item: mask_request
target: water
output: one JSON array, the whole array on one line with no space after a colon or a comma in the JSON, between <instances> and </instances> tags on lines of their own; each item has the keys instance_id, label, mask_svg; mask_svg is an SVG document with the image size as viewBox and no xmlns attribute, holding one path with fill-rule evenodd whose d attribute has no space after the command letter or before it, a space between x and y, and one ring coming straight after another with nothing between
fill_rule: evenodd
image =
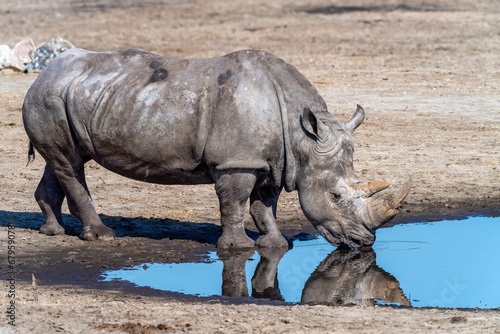
<instances>
[{"instance_id":1,"label":"water","mask_svg":"<svg viewBox=\"0 0 500 334\"><path fill-rule=\"evenodd\" d=\"M377 231L377 240L371 252L348 252L337 249L320 237L309 240L295 240L293 248L287 252L278 250L262 250L258 253L251 251L229 255L212 252L205 262L173 264L147 263L118 270L108 270L103 273L103 281L118 279L157 289L201 296L223 295L228 296L248 296L282 300L293 303L311 303L372 305L376 304L421 307L474 308L500 308L500 218L473 217L465 220L399 225Z\"/></svg>"}]
</instances>

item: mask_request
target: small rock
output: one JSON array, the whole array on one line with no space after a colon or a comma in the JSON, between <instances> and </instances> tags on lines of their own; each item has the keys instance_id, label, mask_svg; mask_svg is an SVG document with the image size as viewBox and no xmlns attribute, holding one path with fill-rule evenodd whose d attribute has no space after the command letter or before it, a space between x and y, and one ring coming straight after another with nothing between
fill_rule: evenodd
<instances>
[{"instance_id":1,"label":"small rock","mask_svg":"<svg viewBox=\"0 0 500 334\"><path fill-rule=\"evenodd\" d=\"M40 72L54 59L61 53L69 49L74 47L70 42L66 40L61 37L53 37L45 43L38 46L35 50L30 53L31 62L26 67L27 72Z\"/></svg>"},{"instance_id":2,"label":"small rock","mask_svg":"<svg viewBox=\"0 0 500 334\"><path fill-rule=\"evenodd\" d=\"M467 318L463 316L455 316L450 319L450 323L454 324L461 323L465 323L467 322Z\"/></svg>"},{"instance_id":3,"label":"small rock","mask_svg":"<svg viewBox=\"0 0 500 334\"><path fill-rule=\"evenodd\" d=\"M32 39L28 38L21 41L14 46L11 51L11 66L21 71L25 71L25 64L29 63L31 62L30 53L32 51L35 49L35 45Z\"/></svg>"}]
</instances>

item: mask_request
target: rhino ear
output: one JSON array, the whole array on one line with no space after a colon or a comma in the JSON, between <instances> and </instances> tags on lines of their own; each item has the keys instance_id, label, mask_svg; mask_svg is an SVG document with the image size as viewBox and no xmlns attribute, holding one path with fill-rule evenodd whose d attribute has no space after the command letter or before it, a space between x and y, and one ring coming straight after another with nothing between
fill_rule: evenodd
<instances>
[{"instance_id":1,"label":"rhino ear","mask_svg":"<svg viewBox=\"0 0 500 334\"><path fill-rule=\"evenodd\" d=\"M365 115L364 109L359 105L357 105L357 108L353 116L345 125L348 131L352 134L356 128L360 126L363 121L364 121Z\"/></svg>"},{"instance_id":2,"label":"rhino ear","mask_svg":"<svg viewBox=\"0 0 500 334\"><path fill-rule=\"evenodd\" d=\"M311 137L315 139L317 144L316 149L317 153L326 153L330 151L337 146L337 140L336 136L329 126L324 123L308 108L304 108L302 118L302 125L306 133Z\"/></svg>"},{"instance_id":3,"label":"rhino ear","mask_svg":"<svg viewBox=\"0 0 500 334\"><path fill-rule=\"evenodd\" d=\"M320 141L328 136L326 132L330 132L330 129L320 120L316 116L310 109L304 107L302 118L302 127L306 130L307 134L315 139L315 140Z\"/></svg>"}]
</instances>

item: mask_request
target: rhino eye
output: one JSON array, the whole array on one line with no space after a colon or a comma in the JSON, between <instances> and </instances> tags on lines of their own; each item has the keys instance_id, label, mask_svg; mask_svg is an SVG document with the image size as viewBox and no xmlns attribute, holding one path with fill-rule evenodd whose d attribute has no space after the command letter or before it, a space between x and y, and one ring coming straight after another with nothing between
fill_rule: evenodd
<instances>
[{"instance_id":1,"label":"rhino eye","mask_svg":"<svg viewBox=\"0 0 500 334\"><path fill-rule=\"evenodd\" d=\"M342 194L339 192L332 192L331 194L331 198L333 202L333 203L337 204L341 202L342 202L343 198Z\"/></svg>"},{"instance_id":2,"label":"rhino eye","mask_svg":"<svg viewBox=\"0 0 500 334\"><path fill-rule=\"evenodd\" d=\"M347 191L344 187L341 187L340 189L331 192L331 198L334 203L339 203L343 201Z\"/></svg>"}]
</instances>

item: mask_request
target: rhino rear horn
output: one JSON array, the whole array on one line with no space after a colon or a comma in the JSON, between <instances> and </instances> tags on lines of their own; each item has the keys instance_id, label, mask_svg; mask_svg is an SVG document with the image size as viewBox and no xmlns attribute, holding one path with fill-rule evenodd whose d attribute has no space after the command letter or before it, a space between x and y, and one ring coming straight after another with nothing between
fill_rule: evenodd
<instances>
[{"instance_id":1,"label":"rhino rear horn","mask_svg":"<svg viewBox=\"0 0 500 334\"><path fill-rule=\"evenodd\" d=\"M351 135L355 130L355 129L361 125L365 118L365 113L363 108L359 105L357 105L357 108L353 116L345 125L345 126L350 133Z\"/></svg>"}]
</instances>

